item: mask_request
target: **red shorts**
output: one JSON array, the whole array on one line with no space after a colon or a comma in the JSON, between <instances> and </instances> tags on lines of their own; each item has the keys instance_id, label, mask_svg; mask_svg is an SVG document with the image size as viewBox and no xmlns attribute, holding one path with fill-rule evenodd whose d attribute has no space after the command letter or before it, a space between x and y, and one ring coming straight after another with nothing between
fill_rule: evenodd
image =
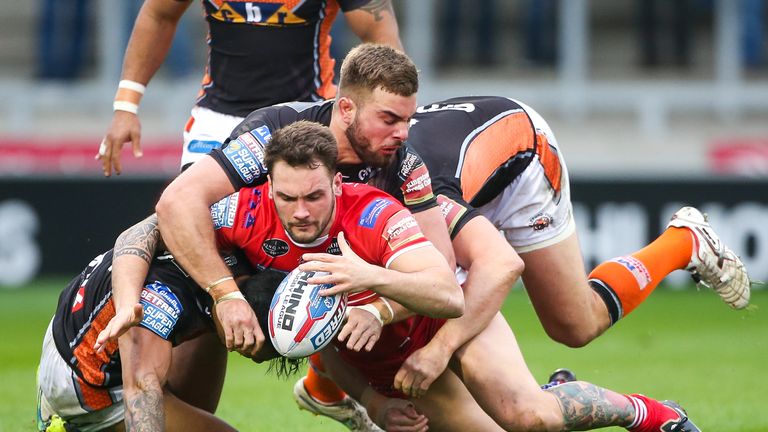
<instances>
[{"instance_id":1,"label":"red shorts","mask_svg":"<svg viewBox=\"0 0 768 432\"><path fill-rule=\"evenodd\" d=\"M337 343L339 354L344 361L361 372L367 379L372 387L379 392L389 397L408 398L394 388L394 377L405 360L414 352L423 347L430 341L445 322L445 319L438 319L421 316L415 316L406 320L383 327L381 336L371 352L357 352L346 349L343 344Z\"/></svg>"}]
</instances>

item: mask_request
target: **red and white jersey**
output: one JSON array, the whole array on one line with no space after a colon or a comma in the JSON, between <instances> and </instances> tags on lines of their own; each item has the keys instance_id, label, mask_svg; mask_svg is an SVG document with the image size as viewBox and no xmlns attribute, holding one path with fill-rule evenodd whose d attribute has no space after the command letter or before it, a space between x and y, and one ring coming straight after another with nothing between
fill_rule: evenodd
<instances>
[{"instance_id":1,"label":"red and white jersey","mask_svg":"<svg viewBox=\"0 0 768 432\"><path fill-rule=\"evenodd\" d=\"M319 238L311 244L299 244L294 242L282 227L273 202L268 192L270 186L266 183L256 187L244 188L215 204L211 208L218 246L222 249L240 248L253 265L260 269L267 268L286 272L290 272L300 264L304 253L321 253L340 254L337 238L338 233L343 231L350 246L355 253L368 263L387 268L394 259L406 252L429 244L411 213L389 195L371 186L354 183L342 183L342 195L336 198L336 213L328 235ZM349 296L349 305L367 303L379 295L368 291Z\"/></svg>"}]
</instances>

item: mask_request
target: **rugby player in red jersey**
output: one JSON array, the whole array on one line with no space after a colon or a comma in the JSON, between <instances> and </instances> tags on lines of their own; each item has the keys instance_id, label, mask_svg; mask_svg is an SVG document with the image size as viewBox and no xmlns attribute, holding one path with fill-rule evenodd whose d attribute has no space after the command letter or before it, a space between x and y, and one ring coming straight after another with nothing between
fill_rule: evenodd
<instances>
[{"instance_id":1,"label":"rugby player in red jersey","mask_svg":"<svg viewBox=\"0 0 768 432\"><path fill-rule=\"evenodd\" d=\"M406 55L387 46L363 44L350 51L342 65L337 100L313 104L305 103L292 103L261 109L249 115L233 134L229 143L196 163L173 181L163 193L156 208L163 237L170 250L195 279L207 286L227 275L227 270L217 258L214 231L210 216L210 206L243 186L260 184L266 180L267 171L262 158L274 131L298 120L314 121L328 126L338 145L338 169L347 181L372 183L392 193L400 194L424 234L447 259L450 266L454 262L450 239L430 185L429 173L418 155L404 143L408 135L408 122L415 111L418 76L415 66ZM222 325L228 337L228 347L247 352L265 340L250 310L237 302L228 302L222 312ZM229 280L216 285L222 293L236 291L237 287Z\"/></svg>"},{"instance_id":2,"label":"rugby player in red jersey","mask_svg":"<svg viewBox=\"0 0 768 432\"><path fill-rule=\"evenodd\" d=\"M333 137L327 129L317 124L303 121L294 123L276 132L265 152L265 164L270 173L268 183L256 187L246 188L222 200L211 208L219 248L240 248L256 268L271 268L288 272L300 264L302 258L314 260L304 264L316 270L328 271L329 275L309 280L313 283L329 283L335 285L327 294L343 291L352 292L348 304L368 303L379 295L387 296L422 314L441 317L455 317L463 313L463 298L461 291L443 257L424 237L412 215L390 196L370 186L358 184L341 184L341 174L336 172L337 150ZM122 319L113 320L99 336L97 344L101 345L124 329L126 323L135 319L130 308L136 301L134 291L116 292L115 296L127 311ZM237 292L221 292L219 282L206 287L214 299L237 298ZM135 267L129 273L132 278L144 277ZM114 269L116 274L125 275L126 269ZM362 338L375 336L362 334ZM220 305L216 306L221 317Z\"/></svg>"}]
</instances>

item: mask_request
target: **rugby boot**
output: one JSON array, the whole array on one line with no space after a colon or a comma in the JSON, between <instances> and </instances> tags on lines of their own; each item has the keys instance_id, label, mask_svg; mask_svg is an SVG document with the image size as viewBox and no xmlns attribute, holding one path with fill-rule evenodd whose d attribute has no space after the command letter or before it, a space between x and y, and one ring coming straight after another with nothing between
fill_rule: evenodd
<instances>
[{"instance_id":1,"label":"rugby boot","mask_svg":"<svg viewBox=\"0 0 768 432\"><path fill-rule=\"evenodd\" d=\"M667 423L661 427L660 431L667 432L701 432L701 430L689 419L685 410L680 405L673 401L667 400L661 402L662 404L677 412L680 417L678 421L672 421L671 423Z\"/></svg>"},{"instance_id":2,"label":"rugby boot","mask_svg":"<svg viewBox=\"0 0 768 432\"><path fill-rule=\"evenodd\" d=\"M304 385L305 376L295 383L293 391L294 398L300 408L317 415L325 416L344 424L349 430L357 432L385 432L373 422L368 415L366 410L360 403L346 395L341 401L330 403L324 403L311 396L307 391Z\"/></svg>"},{"instance_id":3,"label":"rugby boot","mask_svg":"<svg viewBox=\"0 0 768 432\"><path fill-rule=\"evenodd\" d=\"M659 401L652 399L640 394L627 395L635 410L635 418L631 425L627 426L628 430L634 432L701 432L701 430L689 419L685 410L677 403L669 400Z\"/></svg>"},{"instance_id":4,"label":"rugby boot","mask_svg":"<svg viewBox=\"0 0 768 432\"><path fill-rule=\"evenodd\" d=\"M707 217L694 207L683 207L673 215L667 227L686 228L692 232L694 241L693 250L690 263L686 268L691 274L696 283L712 289L719 294L722 300L732 308L737 309L743 309L749 304L750 294L750 281L745 266L737 255L723 243L708 222Z\"/></svg>"}]
</instances>

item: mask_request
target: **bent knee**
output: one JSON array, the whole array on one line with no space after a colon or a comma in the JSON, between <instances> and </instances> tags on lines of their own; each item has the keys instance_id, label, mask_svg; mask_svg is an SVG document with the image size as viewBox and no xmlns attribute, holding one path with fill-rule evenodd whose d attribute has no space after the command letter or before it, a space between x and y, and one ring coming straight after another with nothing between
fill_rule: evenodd
<instances>
[{"instance_id":1,"label":"bent knee","mask_svg":"<svg viewBox=\"0 0 768 432\"><path fill-rule=\"evenodd\" d=\"M578 324L563 322L557 323L543 323L546 332L550 338L557 342L572 348L577 348L584 347L599 336L603 331L599 326L591 323L580 323Z\"/></svg>"}]
</instances>

